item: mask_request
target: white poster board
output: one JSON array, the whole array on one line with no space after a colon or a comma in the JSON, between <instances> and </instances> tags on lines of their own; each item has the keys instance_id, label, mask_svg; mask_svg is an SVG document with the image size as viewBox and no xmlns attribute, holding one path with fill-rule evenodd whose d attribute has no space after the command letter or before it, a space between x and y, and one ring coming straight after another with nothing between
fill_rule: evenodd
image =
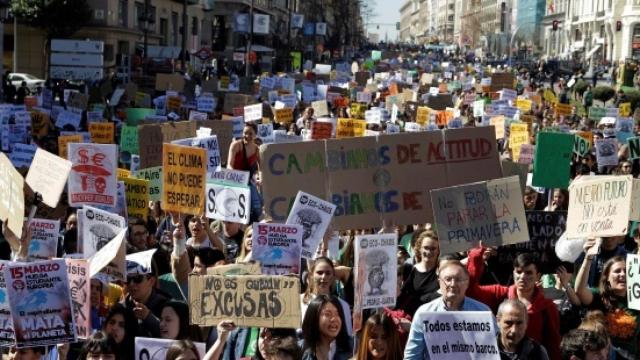
<instances>
[{"instance_id":1,"label":"white poster board","mask_svg":"<svg viewBox=\"0 0 640 360\"><path fill-rule=\"evenodd\" d=\"M301 246L303 229L301 225L269 223L259 223L255 222L253 226L252 260L257 260L261 264L262 274L276 275L299 274L301 261Z\"/></svg>"},{"instance_id":2,"label":"white poster board","mask_svg":"<svg viewBox=\"0 0 640 360\"><path fill-rule=\"evenodd\" d=\"M249 224L250 208L250 188L245 185L229 185L231 184L215 181L209 181L206 185L206 216L211 219L227 221L245 224Z\"/></svg>"},{"instance_id":3,"label":"white poster board","mask_svg":"<svg viewBox=\"0 0 640 360\"><path fill-rule=\"evenodd\" d=\"M302 258L312 259L314 254L328 227L332 219L336 206L331 203L309 194L299 191L296 197L286 222L288 224L299 224L303 226L302 247Z\"/></svg>"},{"instance_id":4,"label":"white poster board","mask_svg":"<svg viewBox=\"0 0 640 360\"><path fill-rule=\"evenodd\" d=\"M389 307L394 307L396 302L397 280L397 235L394 233L384 233L386 234L366 235L356 236L354 245L355 249L355 265L354 269L356 292L355 296L359 298L359 303L362 309Z\"/></svg>"}]
</instances>

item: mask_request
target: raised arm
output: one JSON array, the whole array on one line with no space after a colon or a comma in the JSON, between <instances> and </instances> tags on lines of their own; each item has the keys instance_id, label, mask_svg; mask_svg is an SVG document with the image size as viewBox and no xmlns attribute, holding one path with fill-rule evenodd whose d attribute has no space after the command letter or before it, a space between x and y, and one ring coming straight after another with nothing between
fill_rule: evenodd
<instances>
[{"instance_id":1,"label":"raised arm","mask_svg":"<svg viewBox=\"0 0 640 360\"><path fill-rule=\"evenodd\" d=\"M585 251L585 256L577 275L576 279L575 290L578 297L583 305L590 305L593 300L593 294L587 285L588 283L588 278L593 258L597 255L602 240L589 239L584 245L583 247Z\"/></svg>"}]
</instances>

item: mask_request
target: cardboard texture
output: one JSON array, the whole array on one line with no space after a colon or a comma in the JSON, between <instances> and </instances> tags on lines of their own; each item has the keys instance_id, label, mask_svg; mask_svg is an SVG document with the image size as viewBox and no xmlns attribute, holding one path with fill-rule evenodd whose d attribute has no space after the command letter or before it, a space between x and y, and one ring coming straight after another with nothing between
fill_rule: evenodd
<instances>
[{"instance_id":1,"label":"cardboard texture","mask_svg":"<svg viewBox=\"0 0 640 360\"><path fill-rule=\"evenodd\" d=\"M433 218L428 190L502 177L502 173L498 159L493 127L447 130L439 132L404 133L374 137L329 140L288 144L269 144L261 147L261 158L263 162L263 194L267 216L276 222L282 222L287 218L290 203L296 196L298 189L338 205L332 222L335 230L377 227L385 220L398 225L404 225L428 222Z\"/></svg>"},{"instance_id":2,"label":"cardboard texture","mask_svg":"<svg viewBox=\"0 0 640 360\"><path fill-rule=\"evenodd\" d=\"M191 323L203 326L217 326L220 320L227 319L232 320L236 326L245 327L290 328L297 328L301 326L300 286L298 277L259 275L227 276L211 275L198 276L192 274L189 278L189 300ZM234 299L247 305L236 308L223 305L227 299ZM251 302L255 306L250 306Z\"/></svg>"},{"instance_id":3,"label":"cardboard texture","mask_svg":"<svg viewBox=\"0 0 640 360\"><path fill-rule=\"evenodd\" d=\"M0 153L0 180L0 219L3 223L8 225L9 230L19 238L22 234L23 222L25 209L23 188L24 186L24 180L22 176L13 166L4 153Z\"/></svg>"},{"instance_id":4,"label":"cardboard texture","mask_svg":"<svg viewBox=\"0 0 640 360\"><path fill-rule=\"evenodd\" d=\"M190 121L184 121L182 122L172 122L160 124L147 124L138 126L138 138L140 161L140 168L147 168L162 165L162 144L166 142L170 142L174 140L191 137L195 136L198 123Z\"/></svg>"},{"instance_id":5,"label":"cardboard texture","mask_svg":"<svg viewBox=\"0 0 640 360\"><path fill-rule=\"evenodd\" d=\"M510 89L515 89L515 78L513 74L509 73L495 73L491 75L490 92L496 92L502 90L503 88Z\"/></svg>"},{"instance_id":6,"label":"cardboard texture","mask_svg":"<svg viewBox=\"0 0 640 360\"><path fill-rule=\"evenodd\" d=\"M198 215L202 214L204 210L207 163L207 157L206 150L201 148L189 147L164 143L163 146L163 193L162 200L163 208L167 211L174 211L187 214Z\"/></svg>"},{"instance_id":7,"label":"cardboard texture","mask_svg":"<svg viewBox=\"0 0 640 360\"><path fill-rule=\"evenodd\" d=\"M155 89L159 91L174 90L180 92L184 89L185 81L183 76L179 74L165 74L158 73L156 76Z\"/></svg>"},{"instance_id":8,"label":"cardboard texture","mask_svg":"<svg viewBox=\"0 0 640 360\"><path fill-rule=\"evenodd\" d=\"M73 163L63 158L57 156L39 148L37 150L26 178L26 182L33 191L41 194L45 204L52 208L56 208L61 195L66 185L67 179Z\"/></svg>"},{"instance_id":9,"label":"cardboard texture","mask_svg":"<svg viewBox=\"0 0 640 360\"><path fill-rule=\"evenodd\" d=\"M233 108L243 107L252 104L256 101L253 96L249 95L233 93L225 93L223 111L226 114L233 114Z\"/></svg>"}]
</instances>

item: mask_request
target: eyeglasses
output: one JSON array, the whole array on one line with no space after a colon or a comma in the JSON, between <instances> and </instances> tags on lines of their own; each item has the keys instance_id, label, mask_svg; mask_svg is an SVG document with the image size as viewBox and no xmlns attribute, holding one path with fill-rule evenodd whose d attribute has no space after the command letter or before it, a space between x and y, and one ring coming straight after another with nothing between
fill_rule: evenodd
<instances>
[{"instance_id":1,"label":"eyeglasses","mask_svg":"<svg viewBox=\"0 0 640 360\"><path fill-rule=\"evenodd\" d=\"M438 279L447 285L460 284L465 282L468 281L468 278L460 277L444 277Z\"/></svg>"},{"instance_id":2,"label":"eyeglasses","mask_svg":"<svg viewBox=\"0 0 640 360\"><path fill-rule=\"evenodd\" d=\"M134 283L139 284L141 283L149 277L146 275L137 275L135 276L127 277L127 284L134 282Z\"/></svg>"}]
</instances>

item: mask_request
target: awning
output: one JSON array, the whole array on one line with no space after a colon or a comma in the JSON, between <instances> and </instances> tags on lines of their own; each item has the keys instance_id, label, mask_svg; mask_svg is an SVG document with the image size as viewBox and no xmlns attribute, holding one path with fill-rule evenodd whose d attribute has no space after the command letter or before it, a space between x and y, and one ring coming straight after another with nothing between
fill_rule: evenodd
<instances>
[{"instance_id":1,"label":"awning","mask_svg":"<svg viewBox=\"0 0 640 360\"><path fill-rule=\"evenodd\" d=\"M256 52L274 52L274 49L267 47L262 45L252 44L250 50ZM240 52L244 52L246 51L244 46L242 47L236 48L235 51Z\"/></svg>"},{"instance_id":2,"label":"awning","mask_svg":"<svg viewBox=\"0 0 640 360\"><path fill-rule=\"evenodd\" d=\"M601 45L596 45L587 53L585 59L587 59L591 58L592 55L600 49Z\"/></svg>"}]
</instances>

